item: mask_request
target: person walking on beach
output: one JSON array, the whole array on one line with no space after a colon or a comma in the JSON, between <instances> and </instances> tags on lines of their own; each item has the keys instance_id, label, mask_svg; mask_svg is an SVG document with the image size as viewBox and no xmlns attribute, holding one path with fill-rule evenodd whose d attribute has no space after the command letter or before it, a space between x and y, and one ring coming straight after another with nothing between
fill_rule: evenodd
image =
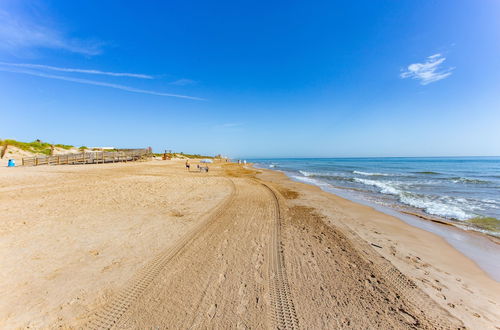
<instances>
[{"instance_id":1,"label":"person walking on beach","mask_svg":"<svg viewBox=\"0 0 500 330\"><path fill-rule=\"evenodd\" d=\"M186 170L190 171L190 167L189 160L186 160L185 167L186 165Z\"/></svg>"}]
</instances>

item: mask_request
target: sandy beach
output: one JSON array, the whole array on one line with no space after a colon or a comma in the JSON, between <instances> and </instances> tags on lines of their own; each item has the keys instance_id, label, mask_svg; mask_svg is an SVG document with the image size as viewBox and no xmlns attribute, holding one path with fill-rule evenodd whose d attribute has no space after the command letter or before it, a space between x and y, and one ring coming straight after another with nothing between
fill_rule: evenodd
<instances>
[{"instance_id":1,"label":"sandy beach","mask_svg":"<svg viewBox=\"0 0 500 330\"><path fill-rule=\"evenodd\" d=\"M184 170L184 161L151 161L119 164L0 168L0 249L1 253L0 290L0 327L8 329L25 328L308 328L423 328L428 329L443 328L497 329L500 322L500 284L492 279L473 262L436 235L411 226L396 218L305 184L291 181L283 173L227 163L212 164L208 173Z\"/></svg>"}]
</instances>

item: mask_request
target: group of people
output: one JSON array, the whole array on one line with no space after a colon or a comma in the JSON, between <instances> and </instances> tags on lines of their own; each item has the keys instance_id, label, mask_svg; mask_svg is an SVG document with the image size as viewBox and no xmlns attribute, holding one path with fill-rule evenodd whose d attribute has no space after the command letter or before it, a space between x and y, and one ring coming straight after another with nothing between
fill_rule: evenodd
<instances>
[{"instance_id":1,"label":"group of people","mask_svg":"<svg viewBox=\"0 0 500 330\"><path fill-rule=\"evenodd\" d=\"M202 166L199 164L197 164L197 167L198 171L202 172L208 172L209 170L209 169L208 165ZM190 171L191 163L190 165L189 160L186 160L185 166L187 171Z\"/></svg>"}]
</instances>

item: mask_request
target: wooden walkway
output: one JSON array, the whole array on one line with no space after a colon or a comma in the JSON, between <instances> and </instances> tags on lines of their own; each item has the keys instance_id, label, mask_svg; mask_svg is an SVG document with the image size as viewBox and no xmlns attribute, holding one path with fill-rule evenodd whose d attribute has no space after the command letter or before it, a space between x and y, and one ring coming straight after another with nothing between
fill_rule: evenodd
<instances>
[{"instance_id":1,"label":"wooden walkway","mask_svg":"<svg viewBox=\"0 0 500 330\"><path fill-rule=\"evenodd\" d=\"M109 151L87 152L72 154L67 154L51 156L46 156L26 157L22 159L22 165L25 166L52 165L62 165L85 164L95 164L106 163L125 162L149 159L152 155L150 149L129 149L131 150L117 151Z\"/></svg>"}]
</instances>

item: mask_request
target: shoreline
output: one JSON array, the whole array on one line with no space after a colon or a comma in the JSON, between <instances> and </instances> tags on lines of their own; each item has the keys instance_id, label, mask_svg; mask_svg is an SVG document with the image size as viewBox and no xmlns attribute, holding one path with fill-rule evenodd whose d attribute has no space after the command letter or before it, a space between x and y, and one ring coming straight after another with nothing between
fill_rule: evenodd
<instances>
[{"instance_id":1,"label":"shoreline","mask_svg":"<svg viewBox=\"0 0 500 330\"><path fill-rule=\"evenodd\" d=\"M500 283L500 264L493 262L497 256L495 252L500 253L500 239L494 236L478 231L465 229L456 225L450 221L434 219L429 216L385 206L345 193L342 187L328 187L304 181L291 177L284 171L272 168L265 168L255 167L256 169L263 170L275 171L284 175L291 181L301 183L319 188L323 191L348 200L358 204L368 206L379 212L395 217L413 227L418 228L437 235L441 237L454 248L473 262L487 274L492 279Z\"/></svg>"}]
</instances>

